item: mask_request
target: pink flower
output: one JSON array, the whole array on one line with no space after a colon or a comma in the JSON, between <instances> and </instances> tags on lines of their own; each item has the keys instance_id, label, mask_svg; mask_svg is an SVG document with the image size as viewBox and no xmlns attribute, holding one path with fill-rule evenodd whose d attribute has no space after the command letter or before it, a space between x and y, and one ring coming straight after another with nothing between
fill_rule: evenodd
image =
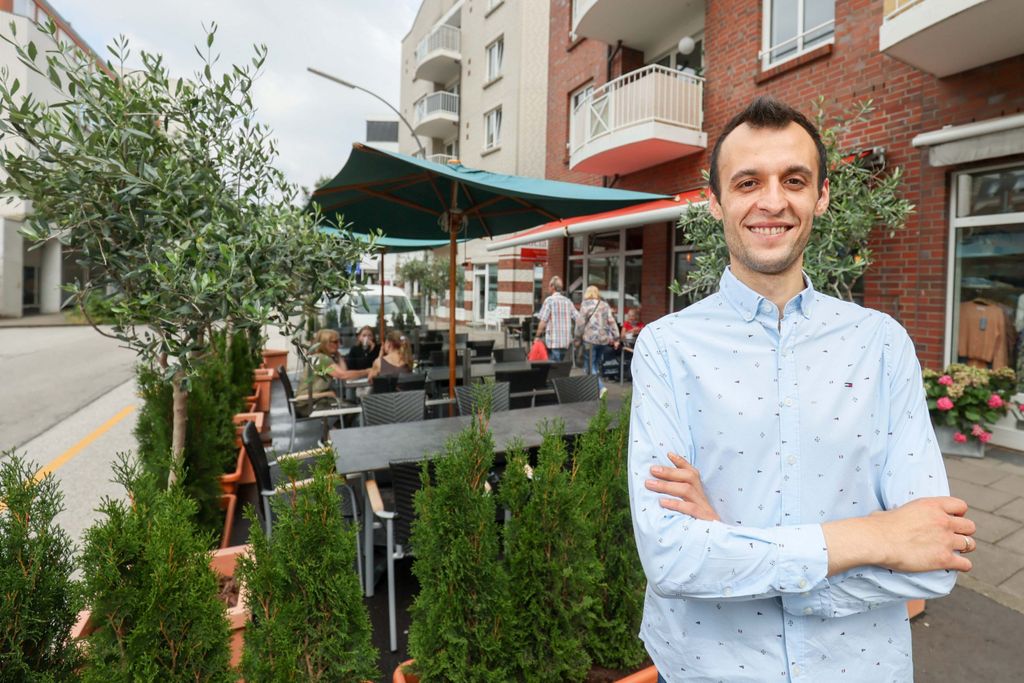
<instances>
[{"instance_id":1,"label":"pink flower","mask_svg":"<svg viewBox=\"0 0 1024 683\"><path fill-rule=\"evenodd\" d=\"M1004 403L1001 397L997 394L993 394L988 398L987 404L989 407L994 409L1003 407Z\"/></svg>"},{"instance_id":2,"label":"pink flower","mask_svg":"<svg viewBox=\"0 0 1024 683\"><path fill-rule=\"evenodd\" d=\"M941 375L937 380L938 384L946 386L949 386L953 384L953 378L949 375Z\"/></svg>"},{"instance_id":3,"label":"pink flower","mask_svg":"<svg viewBox=\"0 0 1024 683\"><path fill-rule=\"evenodd\" d=\"M962 433L958 431L953 434L953 440L958 443L965 443L967 440L967 436Z\"/></svg>"},{"instance_id":4,"label":"pink flower","mask_svg":"<svg viewBox=\"0 0 1024 683\"><path fill-rule=\"evenodd\" d=\"M980 437L981 434L984 433L984 429L978 424L974 424L972 429L971 434L976 437Z\"/></svg>"},{"instance_id":5,"label":"pink flower","mask_svg":"<svg viewBox=\"0 0 1024 683\"><path fill-rule=\"evenodd\" d=\"M954 403L947 397L941 397L936 401L936 406L939 410L946 411L953 409Z\"/></svg>"},{"instance_id":6,"label":"pink flower","mask_svg":"<svg viewBox=\"0 0 1024 683\"><path fill-rule=\"evenodd\" d=\"M986 443L990 441L992 435L991 433L982 431L978 436L978 438L982 443Z\"/></svg>"}]
</instances>

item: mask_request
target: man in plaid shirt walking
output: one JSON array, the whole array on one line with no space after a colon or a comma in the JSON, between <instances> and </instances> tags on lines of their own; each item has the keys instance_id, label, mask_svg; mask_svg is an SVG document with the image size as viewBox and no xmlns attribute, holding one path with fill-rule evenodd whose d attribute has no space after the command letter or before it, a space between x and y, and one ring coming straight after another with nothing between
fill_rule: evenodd
<instances>
[{"instance_id":1,"label":"man in plaid shirt walking","mask_svg":"<svg viewBox=\"0 0 1024 683\"><path fill-rule=\"evenodd\" d=\"M550 296L545 299L539 314L539 323L534 337L539 338L543 337L544 342L548 349L550 359L557 362L564 360L568 348L572 345L573 337L573 325L577 318L578 312L571 300L563 295L563 284L561 278L554 275L549 282Z\"/></svg>"}]
</instances>

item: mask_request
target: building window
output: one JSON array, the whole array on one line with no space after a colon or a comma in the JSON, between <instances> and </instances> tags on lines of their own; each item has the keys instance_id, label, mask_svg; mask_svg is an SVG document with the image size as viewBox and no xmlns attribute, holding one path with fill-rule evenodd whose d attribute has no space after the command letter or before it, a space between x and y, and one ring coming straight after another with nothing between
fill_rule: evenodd
<instances>
[{"instance_id":1,"label":"building window","mask_svg":"<svg viewBox=\"0 0 1024 683\"><path fill-rule=\"evenodd\" d=\"M501 142L501 135L502 113L501 107L492 110L485 115L485 151L499 147Z\"/></svg>"},{"instance_id":2,"label":"building window","mask_svg":"<svg viewBox=\"0 0 1024 683\"><path fill-rule=\"evenodd\" d=\"M29 18L30 19L35 20L36 16L36 6L33 0L15 0L12 4L12 12L17 15Z\"/></svg>"},{"instance_id":3,"label":"building window","mask_svg":"<svg viewBox=\"0 0 1024 683\"><path fill-rule=\"evenodd\" d=\"M498 7L503 4L504 0L486 0L486 13L488 14Z\"/></svg>"},{"instance_id":4,"label":"building window","mask_svg":"<svg viewBox=\"0 0 1024 683\"><path fill-rule=\"evenodd\" d=\"M668 53L650 63L663 66L678 71L685 71L688 73L699 76L703 74L704 65L703 42L702 38L694 38L695 44L694 48L690 53L685 55L679 52L674 48Z\"/></svg>"},{"instance_id":5,"label":"building window","mask_svg":"<svg viewBox=\"0 0 1024 683\"><path fill-rule=\"evenodd\" d=\"M621 323L627 310L640 305L642 289L643 226L573 237L568 260L566 292L578 306L581 302L584 290L591 285L598 287L601 295L609 304L615 313L616 319Z\"/></svg>"},{"instance_id":6,"label":"building window","mask_svg":"<svg viewBox=\"0 0 1024 683\"><path fill-rule=\"evenodd\" d=\"M570 93L569 122L569 139L566 145L570 151L578 149L585 142L585 132L582 122L586 119L581 115L576 115L583 107L588 106L593 97L594 85L590 83Z\"/></svg>"},{"instance_id":7,"label":"building window","mask_svg":"<svg viewBox=\"0 0 1024 683\"><path fill-rule=\"evenodd\" d=\"M504 42L502 37L500 37L487 47L487 82L493 81L502 75L502 69Z\"/></svg>"},{"instance_id":8,"label":"building window","mask_svg":"<svg viewBox=\"0 0 1024 683\"><path fill-rule=\"evenodd\" d=\"M764 0L763 31L762 68L766 69L799 56L814 48L834 41L834 32L835 4L834 0Z\"/></svg>"}]
</instances>

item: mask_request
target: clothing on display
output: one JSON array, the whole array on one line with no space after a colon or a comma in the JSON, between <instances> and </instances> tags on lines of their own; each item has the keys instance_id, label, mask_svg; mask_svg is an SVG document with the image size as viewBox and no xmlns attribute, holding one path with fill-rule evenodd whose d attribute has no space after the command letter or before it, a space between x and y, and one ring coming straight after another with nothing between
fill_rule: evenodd
<instances>
[{"instance_id":1,"label":"clothing on display","mask_svg":"<svg viewBox=\"0 0 1024 683\"><path fill-rule=\"evenodd\" d=\"M1007 313L1003 307L996 303L984 298L977 298L960 305L958 348L958 356L966 359L967 364L976 367L990 367L996 369L1008 366L1010 356L1016 336L1009 322Z\"/></svg>"}]
</instances>

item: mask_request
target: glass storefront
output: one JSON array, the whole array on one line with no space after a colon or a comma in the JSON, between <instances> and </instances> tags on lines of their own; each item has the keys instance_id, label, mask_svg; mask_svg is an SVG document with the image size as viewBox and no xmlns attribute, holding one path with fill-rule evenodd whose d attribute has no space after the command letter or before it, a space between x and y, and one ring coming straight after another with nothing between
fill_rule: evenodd
<instances>
[{"instance_id":1,"label":"glass storefront","mask_svg":"<svg viewBox=\"0 0 1024 683\"><path fill-rule=\"evenodd\" d=\"M568 294L577 305L581 303L583 292L590 285L598 287L602 296L614 310L617 318L621 323L627 310L640 305L642 290L642 265L643 227L638 227L580 236L573 236L570 240L566 287Z\"/></svg>"},{"instance_id":2,"label":"glass storefront","mask_svg":"<svg viewBox=\"0 0 1024 683\"><path fill-rule=\"evenodd\" d=\"M953 256L950 301L950 321L946 359L978 367L996 368L1009 366L1017 371L1019 391L1024 392L1024 167L966 172L954 177L955 198L952 223L951 250ZM1002 430L1004 445L1024 449L1024 431L1019 430L1019 444L1011 421L1010 428Z\"/></svg>"}]
</instances>

